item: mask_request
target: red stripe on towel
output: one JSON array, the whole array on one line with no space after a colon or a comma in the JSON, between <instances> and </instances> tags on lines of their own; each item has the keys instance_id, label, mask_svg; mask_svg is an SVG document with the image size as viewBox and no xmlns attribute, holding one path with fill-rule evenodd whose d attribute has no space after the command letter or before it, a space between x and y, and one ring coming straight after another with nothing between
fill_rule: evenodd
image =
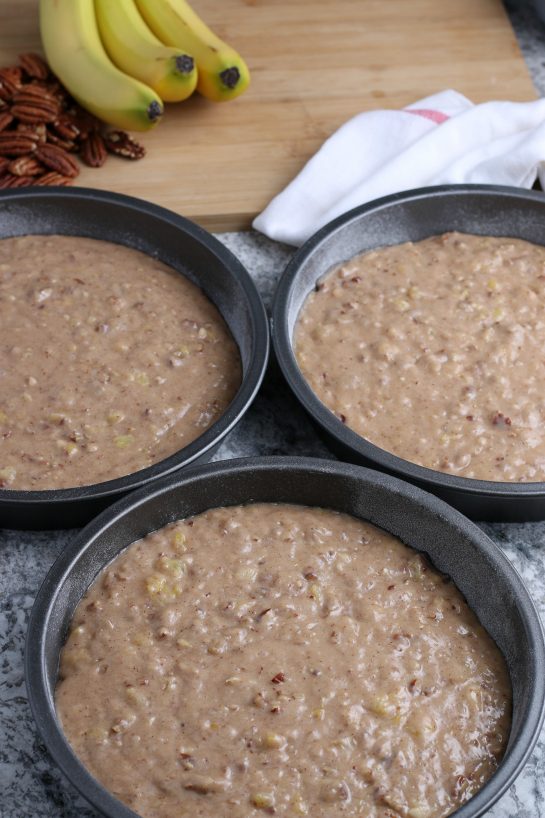
<instances>
[{"instance_id":1,"label":"red stripe on towel","mask_svg":"<svg viewBox=\"0 0 545 818\"><path fill-rule=\"evenodd\" d=\"M429 119L437 124L441 124L446 121L451 117L439 111L431 109L416 109L404 109L404 111L408 113L417 115Z\"/></svg>"}]
</instances>

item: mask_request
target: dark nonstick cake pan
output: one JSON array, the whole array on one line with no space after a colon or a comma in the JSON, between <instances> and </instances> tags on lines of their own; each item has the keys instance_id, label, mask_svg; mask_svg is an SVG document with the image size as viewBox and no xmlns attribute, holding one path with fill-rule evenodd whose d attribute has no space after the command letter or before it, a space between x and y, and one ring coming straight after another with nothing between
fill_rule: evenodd
<instances>
[{"instance_id":1,"label":"dark nonstick cake pan","mask_svg":"<svg viewBox=\"0 0 545 818\"><path fill-rule=\"evenodd\" d=\"M83 189L35 189L2 191L0 195L0 238L31 234L58 234L89 237L126 245L159 259L184 275L201 288L219 310L238 346L241 358L243 378L239 390L225 413L195 440L174 454L149 467L128 475L93 485L55 490L25 491L0 489L0 528L64 528L81 525L119 496L188 464L208 459L220 443L241 419L255 396L262 380L268 360L269 338L266 314L258 292L248 273L234 255L209 233L187 219L147 202L114 193Z\"/></svg>"},{"instance_id":2,"label":"dark nonstick cake pan","mask_svg":"<svg viewBox=\"0 0 545 818\"><path fill-rule=\"evenodd\" d=\"M514 483L465 478L416 465L371 443L345 425L317 397L299 369L293 350L294 329L303 303L319 279L334 266L362 252L379 247L420 240L450 231L517 238L545 246L545 196L541 193L506 187L466 185L453 185L413 190L380 199L352 210L326 225L304 244L289 263L276 290L272 315L272 334L274 349L281 369L292 390L330 447L341 459L374 467L407 480L434 493L474 519L497 521L531 521L545 518L545 482ZM542 391L545 399L545 373Z\"/></svg>"},{"instance_id":3,"label":"dark nonstick cake pan","mask_svg":"<svg viewBox=\"0 0 545 818\"><path fill-rule=\"evenodd\" d=\"M85 769L68 744L55 709L54 696L61 649L76 607L99 572L129 544L168 523L213 508L252 502L292 503L329 508L363 518L399 537L403 542L424 552L438 570L449 574L504 655L510 675L513 695L512 724L507 749L498 769L480 791L454 813L458 818L480 817L507 789L522 769L537 738L544 713L545 691L545 649L543 629L537 612L519 576L505 555L476 525L436 497L408 483L382 473L340 462L302 458L256 458L227 461L180 470L119 500L81 531L55 562L39 592L31 614L26 643L26 682L31 706L40 733L54 761L90 803L110 818L135 818L135 813L116 799Z\"/></svg>"}]
</instances>

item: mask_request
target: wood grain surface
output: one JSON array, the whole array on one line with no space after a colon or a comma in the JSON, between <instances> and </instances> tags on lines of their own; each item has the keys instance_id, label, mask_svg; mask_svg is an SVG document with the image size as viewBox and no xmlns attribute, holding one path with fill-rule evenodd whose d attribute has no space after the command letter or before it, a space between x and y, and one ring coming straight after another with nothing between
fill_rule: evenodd
<instances>
[{"instance_id":1,"label":"wood grain surface","mask_svg":"<svg viewBox=\"0 0 545 818\"><path fill-rule=\"evenodd\" d=\"M363 109L400 107L436 91L453 87L477 103L490 99L531 100L536 95L501 0L194 0L193 5L208 23L245 56L252 73L252 86L242 97L228 103L215 104L196 96L179 105L170 105L161 125L141 138L149 154L136 164L113 158L100 170L85 169L78 179L80 185L128 193L171 208L214 231L244 229L273 196L287 184L322 143L343 122ZM8 64L19 52L40 49L36 0L0 0L0 64Z\"/></svg>"}]
</instances>

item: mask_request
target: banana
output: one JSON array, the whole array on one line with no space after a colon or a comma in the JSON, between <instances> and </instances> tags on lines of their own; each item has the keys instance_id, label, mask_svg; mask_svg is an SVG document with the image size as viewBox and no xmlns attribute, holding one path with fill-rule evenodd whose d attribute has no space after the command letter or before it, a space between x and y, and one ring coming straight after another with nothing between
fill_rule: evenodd
<instances>
[{"instance_id":1,"label":"banana","mask_svg":"<svg viewBox=\"0 0 545 818\"><path fill-rule=\"evenodd\" d=\"M204 96L215 101L229 100L239 95L249 86L250 74L244 61L236 51L217 37L205 24L185 0L134 0L142 16L155 35L165 44L185 49L194 56L197 64L198 74L197 90Z\"/></svg>"},{"instance_id":2,"label":"banana","mask_svg":"<svg viewBox=\"0 0 545 818\"><path fill-rule=\"evenodd\" d=\"M101 119L117 127L128 130L147 130L158 122L163 112L163 105L159 96L149 87L119 70L107 56L99 36L93 0L40 0L40 29L43 47L51 69L80 104Z\"/></svg>"},{"instance_id":3,"label":"banana","mask_svg":"<svg viewBox=\"0 0 545 818\"><path fill-rule=\"evenodd\" d=\"M174 102L186 99L195 89L197 82L197 72L194 59L182 50L165 46L150 30L142 18L133 0L95 0L95 8L99 31L106 50L113 62L121 70L147 84L157 92L163 101Z\"/></svg>"}]
</instances>

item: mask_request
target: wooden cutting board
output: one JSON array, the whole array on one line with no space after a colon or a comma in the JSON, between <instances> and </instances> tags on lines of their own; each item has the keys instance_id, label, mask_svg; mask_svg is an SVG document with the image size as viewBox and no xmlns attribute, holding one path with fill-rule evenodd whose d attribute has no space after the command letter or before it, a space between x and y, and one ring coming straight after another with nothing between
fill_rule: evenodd
<instances>
[{"instance_id":1,"label":"wooden cutting board","mask_svg":"<svg viewBox=\"0 0 545 818\"><path fill-rule=\"evenodd\" d=\"M127 193L164 205L215 231L244 229L273 196L287 184L322 143L340 124L360 111L379 107L396 108L445 88L455 88L477 103L490 99L531 100L536 95L501 0L220 0L194 0L194 6L220 36L232 43L246 58L252 73L252 86L242 97L229 103L215 104L196 96L176 106L169 106L163 121L154 131L141 137L149 155L136 164L113 158L100 170L84 169L78 184ZM19 52L39 49L37 0L2 0L0 11L0 64L10 62Z\"/></svg>"}]
</instances>

